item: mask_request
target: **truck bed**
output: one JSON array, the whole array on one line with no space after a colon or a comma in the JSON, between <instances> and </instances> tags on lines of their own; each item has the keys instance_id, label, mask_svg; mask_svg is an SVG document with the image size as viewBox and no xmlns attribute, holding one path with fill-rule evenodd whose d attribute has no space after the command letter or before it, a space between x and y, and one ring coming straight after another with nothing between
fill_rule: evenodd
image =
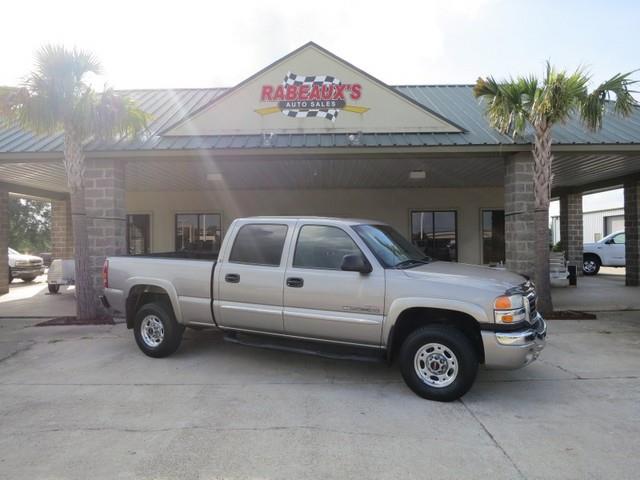
<instances>
[{"instance_id":1,"label":"truck bed","mask_svg":"<svg viewBox=\"0 0 640 480\"><path fill-rule=\"evenodd\" d=\"M126 312L126 300L132 290L149 285L156 286L150 291L165 291L169 297L179 323L186 319L193 322L214 324L211 303L214 294L212 287L213 274L216 263L217 254L202 254L190 252L169 252L142 255L109 257L108 276L108 287L105 291L114 309L122 313Z\"/></svg>"}]
</instances>

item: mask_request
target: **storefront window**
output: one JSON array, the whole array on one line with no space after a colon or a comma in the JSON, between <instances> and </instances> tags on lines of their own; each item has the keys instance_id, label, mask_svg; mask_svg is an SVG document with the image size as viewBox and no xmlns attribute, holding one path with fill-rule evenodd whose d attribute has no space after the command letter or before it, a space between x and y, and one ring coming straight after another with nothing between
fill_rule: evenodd
<instances>
[{"instance_id":1,"label":"storefront window","mask_svg":"<svg viewBox=\"0 0 640 480\"><path fill-rule=\"evenodd\" d=\"M504 210L482 210L482 244L483 264L494 265L505 261L505 221Z\"/></svg>"},{"instance_id":2,"label":"storefront window","mask_svg":"<svg viewBox=\"0 0 640 480\"><path fill-rule=\"evenodd\" d=\"M132 214L127 216L127 254L132 255L145 254L149 253L150 247L150 215L146 214Z\"/></svg>"},{"instance_id":3,"label":"storefront window","mask_svg":"<svg viewBox=\"0 0 640 480\"><path fill-rule=\"evenodd\" d=\"M176 214L176 240L175 238L176 251L210 252L219 253L221 238L221 216L218 214Z\"/></svg>"},{"instance_id":4,"label":"storefront window","mask_svg":"<svg viewBox=\"0 0 640 480\"><path fill-rule=\"evenodd\" d=\"M414 211L411 215L411 241L427 255L437 260L450 261L458 261L457 242L457 215L455 211Z\"/></svg>"}]
</instances>

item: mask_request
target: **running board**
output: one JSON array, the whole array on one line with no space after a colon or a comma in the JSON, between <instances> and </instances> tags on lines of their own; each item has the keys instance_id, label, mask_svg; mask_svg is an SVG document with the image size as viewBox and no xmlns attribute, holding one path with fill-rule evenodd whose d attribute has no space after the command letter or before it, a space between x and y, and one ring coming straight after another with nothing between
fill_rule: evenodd
<instances>
[{"instance_id":1,"label":"running board","mask_svg":"<svg viewBox=\"0 0 640 480\"><path fill-rule=\"evenodd\" d=\"M244 346L302 354L310 355L335 360L345 360L369 362L374 362L376 363L385 361L384 352L379 349L344 345L340 345L309 341L299 340L257 335L252 335L236 332L226 332L223 337L226 342L232 343Z\"/></svg>"}]
</instances>

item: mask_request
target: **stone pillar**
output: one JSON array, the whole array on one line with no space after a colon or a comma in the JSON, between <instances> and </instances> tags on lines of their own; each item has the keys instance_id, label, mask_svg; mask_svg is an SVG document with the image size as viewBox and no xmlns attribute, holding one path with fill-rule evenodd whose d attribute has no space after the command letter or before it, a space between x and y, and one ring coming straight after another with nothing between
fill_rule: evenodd
<instances>
[{"instance_id":1,"label":"stone pillar","mask_svg":"<svg viewBox=\"0 0 640 480\"><path fill-rule=\"evenodd\" d=\"M582 275L583 245L583 224L582 193L565 193L560 196L560 238L562 247L565 253L565 257L568 262L577 266L578 275Z\"/></svg>"},{"instance_id":2,"label":"stone pillar","mask_svg":"<svg viewBox=\"0 0 640 480\"><path fill-rule=\"evenodd\" d=\"M0 188L0 295L8 293L9 289L9 283L8 279L9 273L8 261L9 225L9 199L8 192Z\"/></svg>"},{"instance_id":3,"label":"stone pillar","mask_svg":"<svg viewBox=\"0 0 640 480\"><path fill-rule=\"evenodd\" d=\"M533 167L533 159L531 155L519 153L505 159L504 189L505 225L505 243L506 265L507 269L533 278L535 253L534 254L535 238L534 212Z\"/></svg>"},{"instance_id":4,"label":"stone pillar","mask_svg":"<svg viewBox=\"0 0 640 480\"><path fill-rule=\"evenodd\" d=\"M116 160L87 160L87 165L85 177L85 200L88 228L88 244L90 259L90 265L96 296L102 291L102 269L105 257L109 256L126 254L126 220L125 197L124 163Z\"/></svg>"},{"instance_id":5,"label":"stone pillar","mask_svg":"<svg viewBox=\"0 0 640 480\"><path fill-rule=\"evenodd\" d=\"M624 204L625 226L625 245L626 277L625 282L627 286L640 286L640 185L640 181L636 180L624 182Z\"/></svg>"},{"instance_id":6,"label":"stone pillar","mask_svg":"<svg viewBox=\"0 0 640 480\"><path fill-rule=\"evenodd\" d=\"M51 227L52 259L69 259L73 258L73 235L70 203L68 199L64 200L52 200L51 205Z\"/></svg>"}]
</instances>

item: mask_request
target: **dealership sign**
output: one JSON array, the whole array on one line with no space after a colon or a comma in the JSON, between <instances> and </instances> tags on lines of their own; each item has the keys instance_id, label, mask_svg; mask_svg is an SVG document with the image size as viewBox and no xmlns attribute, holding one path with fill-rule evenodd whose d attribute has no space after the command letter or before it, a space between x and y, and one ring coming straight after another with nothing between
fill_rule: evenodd
<instances>
[{"instance_id":1,"label":"dealership sign","mask_svg":"<svg viewBox=\"0 0 640 480\"><path fill-rule=\"evenodd\" d=\"M280 112L287 117L302 118L316 117L335 121L340 111L345 111L355 113L365 113L369 108L351 104L348 102L360 100L362 93L362 85L358 83L347 84L330 75L318 75L306 76L288 72L281 85L263 85L261 90L260 101L272 105L259 108L254 111L261 115L266 115Z\"/></svg>"}]
</instances>

